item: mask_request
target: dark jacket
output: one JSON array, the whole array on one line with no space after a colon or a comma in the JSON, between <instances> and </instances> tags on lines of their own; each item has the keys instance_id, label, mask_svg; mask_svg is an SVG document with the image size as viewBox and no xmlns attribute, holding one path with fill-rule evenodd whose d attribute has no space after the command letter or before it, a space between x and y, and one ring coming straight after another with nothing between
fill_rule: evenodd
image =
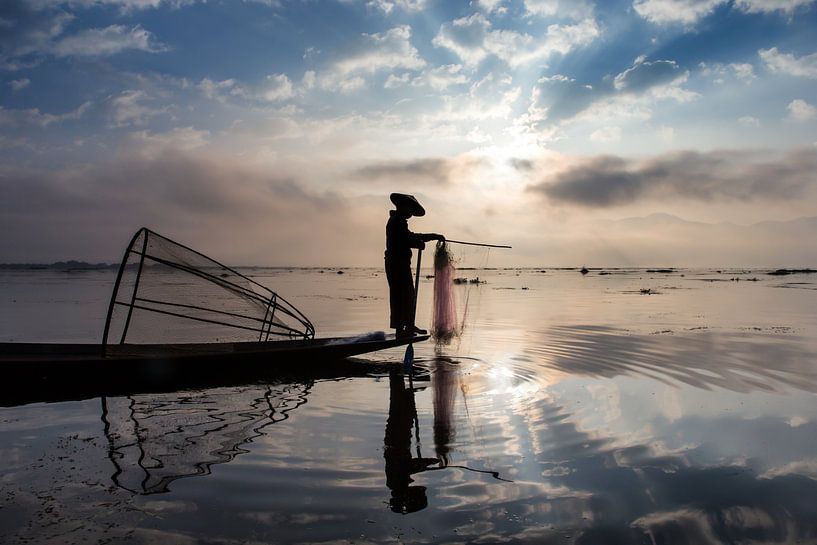
<instances>
[{"instance_id":1,"label":"dark jacket","mask_svg":"<svg viewBox=\"0 0 817 545\"><path fill-rule=\"evenodd\" d=\"M412 248L421 248L424 242L432 239L434 235L421 234L411 232L408 227L408 221L394 210L392 210L386 226L386 247L385 256L390 259L410 261L412 253Z\"/></svg>"}]
</instances>

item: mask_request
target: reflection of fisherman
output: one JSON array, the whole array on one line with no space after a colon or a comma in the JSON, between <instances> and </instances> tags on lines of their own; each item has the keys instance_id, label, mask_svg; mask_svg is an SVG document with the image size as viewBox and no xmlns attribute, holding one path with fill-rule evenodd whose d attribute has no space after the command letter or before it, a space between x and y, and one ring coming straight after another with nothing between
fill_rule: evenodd
<instances>
[{"instance_id":1,"label":"reflection of fisherman","mask_svg":"<svg viewBox=\"0 0 817 545\"><path fill-rule=\"evenodd\" d=\"M392 193L390 199L397 209L391 211L386 230L385 270L390 290L390 327L395 329L398 336L427 333L415 326L414 289L411 268L412 248L423 249L428 240L444 240L444 236L434 233L424 234L411 232L408 227L408 219L413 216L425 216L425 210L412 195Z\"/></svg>"},{"instance_id":2,"label":"reflection of fisherman","mask_svg":"<svg viewBox=\"0 0 817 545\"><path fill-rule=\"evenodd\" d=\"M389 504L392 511L398 513L409 513L419 511L427 506L426 488L422 486L411 486L413 474L421 472L438 463L438 458L411 457L411 435L415 412L413 391L406 387L402 374L393 370L390 375L390 395L389 414L386 426L384 441L384 450L386 483L391 492Z\"/></svg>"}]
</instances>

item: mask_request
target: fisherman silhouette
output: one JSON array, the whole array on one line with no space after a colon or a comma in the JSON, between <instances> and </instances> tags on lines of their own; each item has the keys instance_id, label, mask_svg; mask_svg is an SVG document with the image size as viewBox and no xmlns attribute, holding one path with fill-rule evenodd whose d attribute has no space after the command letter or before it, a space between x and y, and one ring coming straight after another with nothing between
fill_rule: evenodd
<instances>
[{"instance_id":1,"label":"fisherman silhouette","mask_svg":"<svg viewBox=\"0 0 817 545\"><path fill-rule=\"evenodd\" d=\"M408 219L414 216L425 216L425 210L414 196L400 193L391 193L390 198L396 209L390 211L390 216L386 226L385 270L390 291L390 327L395 329L397 336L401 337L428 333L415 326L415 308L414 301L415 295L411 267L412 248L423 250L426 242L433 240L445 241L445 237L435 233L412 233L408 227Z\"/></svg>"},{"instance_id":2,"label":"fisherman silhouette","mask_svg":"<svg viewBox=\"0 0 817 545\"><path fill-rule=\"evenodd\" d=\"M411 485L414 481L411 475L422 472L439 463L438 458L424 458L418 454L416 457L412 456L411 447L411 431L416 418L416 408L414 404L414 392L411 386L407 387L403 375L394 369L389 376L390 393L389 413L386 426L384 441L384 451L386 483L392 494L388 504L393 512L406 514L424 509L428 504L425 486Z\"/></svg>"}]
</instances>

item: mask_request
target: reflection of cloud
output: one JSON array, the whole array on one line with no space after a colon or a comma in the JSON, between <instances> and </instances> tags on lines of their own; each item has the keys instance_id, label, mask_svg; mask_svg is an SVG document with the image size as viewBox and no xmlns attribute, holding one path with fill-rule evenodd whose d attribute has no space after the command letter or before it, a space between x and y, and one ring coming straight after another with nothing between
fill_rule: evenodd
<instances>
[{"instance_id":1,"label":"reflection of cloud","mask_svg":"<svg viewBox=\"0 0 817 545\"><path fill-rule=\"evenodd\" d=\"M806 477L817 481L817 459L811 459L792 462L780 467L771 468L762 474L759 478L767 479L771 479L776 477L793 475Z\"/></svg>"},{"instance_id":2,"label":"reflection of cloud","mask_svg":"<svg viewBox=\"0 0 817 545\"><path fill-rule=\"evenodd\" d=\"M554 202L590 207L609 207L627 204L644 199L669 196L701 201L745 201L757 199L791 199L802 195L814 182L813 173L817 167L817 152L811 149L803 149L789 153L780 159L761 162L756 152L718 151L705 153L689 151L672 153L639 162L615 156L600 156L589 158L553 176L548 180L529 188L545 195Z\"/></svg>"},{"instance_id":3,"label":"reflection of cloud","mask_svg":"<svg viewBox=\"0 0 817 545\"><path fill-rule=\"evenodd\" d=\"M625 336L612 329L602 327L577 326L554 329L539 348L532 349L530 356L542 361L545 368L573 374L610 378L625 375L648 377L670 385L685 384L704 389L717 387L736 392L766 391L775 392L789 387L817 393L817 377L811 370L810 363L813 353L793 342L777 343L766 340L719 335L673 336ZM775 367L769 367L767 361L776 361Z\"/></svg>"}]
</instances>

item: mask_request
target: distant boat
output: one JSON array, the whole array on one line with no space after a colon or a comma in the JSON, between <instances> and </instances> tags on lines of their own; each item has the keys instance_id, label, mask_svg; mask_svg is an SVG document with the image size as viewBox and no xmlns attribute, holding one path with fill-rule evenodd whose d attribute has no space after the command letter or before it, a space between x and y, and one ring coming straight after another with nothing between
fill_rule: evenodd
<instances>
[{"instance_id":1,"label":"distant boat","mask_svg":"<svg viewBox=\"0 0 817 545\"><path fill-rule=\"evenodd\" d=\"M118 388L141 384L149 388L166 388L171 384L200 381L210 374L218 380L249 376L260 371L289 370L330 363L349 357L426 340L430 336L397 337L380 332L344 337L316 339L314 326L300 311L278 294L245 275L198 252L143 227L133 236L120 265L110 301L101 344L0 343L0 365L4 378L0 393L0 404L23 388L71 387Z\"/></svg>"},{"instance_id":2,"label":"distant boat","mask_svg":"<svg viewBox=\"0 0 817 545\"><path fill-rule=\"evenodd\" d=\"M584 266L580 269L580 273L583 275L584 275L588 274L589 270L585 267Z\"/></svg>"}]
</instances>

